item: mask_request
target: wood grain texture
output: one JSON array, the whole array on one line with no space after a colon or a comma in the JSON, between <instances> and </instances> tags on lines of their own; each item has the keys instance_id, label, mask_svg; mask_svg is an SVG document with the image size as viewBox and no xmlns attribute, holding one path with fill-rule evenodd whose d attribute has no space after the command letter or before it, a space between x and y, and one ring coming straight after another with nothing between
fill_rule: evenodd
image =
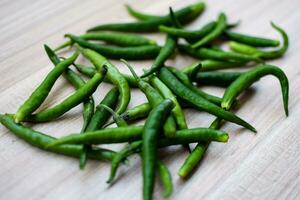
<instances>
[{"instance_id":1,"label":"wood grain texture","mask_svg":"<svg viewBox=\"0 0 300 200\"><path fill-rule=\"evenodd\" d=\"M237 31L276 38L278 35L269 24L270 19L284 28L290 37L290 47L284 58L269 62L282 67L290 81L290 116L285 119L278 80L268 77L255 84L244 96L245 103L236 113L257 128L259 134L255 135L228 122L223 128L230 133L230 141L226 144L213 143L209 148L205 159L190 179L186 181L182 180L176 175L187 154L181 147L172 147L161 152L163 160L172 171L174 186L174 192L170 199L300 199L300 79L299 53L300 45L299 35L300 23L299 0L280 1L276 0L264 0L254 2L250 0L237 1L231 0L209 0L207 4L207 11L188 27L195 28L210 20L215 19L220 11L225 11L231 22L242 21ZM0 41L1 45L0 54L0 113L13 113L28 96L52 67L45 54L42 45L46 43L53 47L63 41L63 35L68 32L80 34L90 27L98 23L128 21L133 20L126 12L123 4L128 3L138 9L152 13L167 13L168 6L178 8L196 1L192 0L181 1L177 0L152 1L114 0L107 1L91 0L87 1L71 0L42 0L38 1L28 0L11 1L4 0L0 2ZM129 167L122 166L118 174L118 181L110 188L105 182L109 173L109 163L90 161L84 171L79 170L77 160L42 151L28 145L0 126L0 199L117 199L141 199L141 177L140 160L138 156L134 156ZM55 136L59 136L80 130L82 121L81 114L81 106L77 106L59 120L49 123L34 125L36 129ZM61 77L43 106L45 108L59 102L73 91L73 88ZM187 121L190 127L208 126L213 117L204 113L186 110ZM187 56L178 56L168 61L169 64L180 68L195 61ZM134 89L129 107L145 102L145 97L138 91ZM103 83L94 96L98 103L111 86ZM143 68L149 67L151 61L135 62L137 72L141 73ZM155 192L155 199L163 199L161 186L158 182ZM152 34L148 36L162 43L164 38L162 35ZM212 88L204 88L220 96L224 90ZM122 64L114 61L122 71L129 72ZM113 145L113 149L118 149L121 145ZM79 62L85 62L80 57Z\"/></svg>"}]
</instances>

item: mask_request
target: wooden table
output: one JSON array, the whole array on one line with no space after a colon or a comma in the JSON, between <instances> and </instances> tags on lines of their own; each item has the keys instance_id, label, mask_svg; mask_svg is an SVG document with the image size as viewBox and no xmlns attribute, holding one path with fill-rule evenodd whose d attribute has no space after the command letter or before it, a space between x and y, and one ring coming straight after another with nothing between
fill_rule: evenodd
<instances>
[{"instance_id":1,"label":"wooden table","mask_svg":"<svg viewBox=\"0 0 300 200\"><path fill-rule=\"evenodd\" d=\"M170 199L300 199L300 69L299 62L300 0L283 1L273 0L253 1L249 0L239 1L228 0L224 1L212 0L207 2L207 9L203 15L191 24L189 28L195 28L210 20L215 20L219 11L224 11L229 17L230 22L241 20L238 31L252 34L278 38L280 36L268 25L271 19L286 30L290 38L290 47L284 58L269 62L279 66L285 71L290 81L290 99L289 104L290 114L287 119L284 115L280 89L278 81L270 76L257 83L245 95L245 104L236 113L255 126L258 131L257 135L227 122L223 129L230 133L230 141L226 144L213 143L209 148L206 157L193 175L188 181L181 180L176 174L188 153L180 147L173 147L162 151L162 159L169 167L173 176L174 192ZM127 13L124 7L125 1L115 0L105 1L93 0L87 1L71 0L67 1L49 0L32 1L28 0L13 1L3 0L0 3L0 29L1 35L0 66L0 113L15 112L18 107L28 96L52 67L43 49L45 43L53 47L62 42L64 34L69 32L79 34L95 24L109 22L116 22L133 20ZM105 182L108 176L110 164L102 162L90 161L83 172L78 169L78 160L45 152L30 146L1 126L0 131L0 199L141 199L141 177L140 160L138 156L133 156L129 167L123 166L119 170L117 182L110 188ZM34 129L56 136L60 136L80 130L82 120L81 115L82 106L78 106L65 115L62 119L49 123L35 125ZM161 14L167 12L169 6L179 8L195 1L191 0L183 1L178 0L152 1L148 0L127 2L139 10ZM61 77L42 108L46 108L57 103L71 93L74 89ZM185 110L190 127L208 126L213 117L193 110ZM195 61L187 56L178 56L167 63L180 68ZM133 90L129 108L145 101L145 97L137 90ZM111 86L103 83L94 96L98 103ZM131 62L139 73L152 63L148 62ZM162 187L158 181L155 191L155 199L162 199ZM221 96L223 89L203 88ZM149 36L163 43L163 36L153 34ZM123 65L114 61L122 72L129 72ZM113 149L118 149L121 145L113 145ZM82 57L78 62L84 62Z\"/></svg>"}]
</instances>

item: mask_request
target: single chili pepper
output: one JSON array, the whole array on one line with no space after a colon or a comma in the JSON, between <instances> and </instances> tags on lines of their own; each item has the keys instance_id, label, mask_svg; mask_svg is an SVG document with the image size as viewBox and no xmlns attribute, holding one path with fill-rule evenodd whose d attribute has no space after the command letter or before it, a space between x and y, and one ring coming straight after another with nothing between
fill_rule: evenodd
<instances>
[{"instance_id":1,"label":"single chili pepper","mask_svg":"<svg viewBox=\"0 0 300 200\"><path fill-rule=\"evenodd\" d=\"M95 43L92 43L77 36L69 34L65 35L72 40L72 42L76 43L82 47L90 49L95 51L105 56L106 57L114 59L118 59L122 58L135 60L144 59L150 59L155 58L158 54L161 48L159 46L155 45L149 45L133 47L122 47L103 45Z\"/></svg>"},{"instance_id":2,"label":"single chili pepper","mask_svg":"<svg viewBox=\"0 0 300 200\"><path fill-rule=\"evenodd\" d=\"M81 38L85 40L105 41L105 42L116 45L121 46L127 46L125 47L134 46L155 45L157 45L155 41L139 35L135 34L120 33L112 32L90 32L79 36ZM54 49L57 51L66 47L73 45L73 43L70 39Z\"/></svg>"},{"instance_id":3,"label":"single chili pepper","mask_svg":"<svg viewBox=\"0 0 300 200\"><path fill-rule=\"evenodd\" d=\"M130 121L142 118L147 117L151 110L152 109L150 104L147 102L142 104L141 104L134 107L128 110L121 114L121 117L126 121Z\"/></svg>"},{"instance_id":4,"label":"single chili pepper","mask_svg":"<svg viewBox=\"0 0 300 200\"><path fill-rule=\"evenodd\" d=\"M109 183L112 183L114 179L118 168L121 162L128 157L134 153L139 152L141 148L142 144L142 141L135 141L133 142L128 144L120 151L116 153L113 157L111 161L111 168L109 177L107 181L105 182Z\"/></svg>"},{"instance_id":5,"label":"single chili pepper","mask_svg":"<svg viewBox=\"0 0 300 200\"><path fill-rule=\"evenodd\" d=\"M238 67L246 64L243 62L230 62L226 61L208 60L204 60L202 61L198 61L188 66L184 67L181 71L186 74L190 77L190 73L195 70L193 69L196 67L200 64L203 66L198 70L200 71L204 71L202 72L208 71L212 71L216 70L233 68Z\"/></svg>"},{"instance_id":6,"label":"single chili pepper","mask_svg":"<svg viewBox=\"0 0 300 200\"><path fill-rule=\"evenodd\" d=\"M244 73L242 72L219 72L215 71L217 72L198 72L197 74L191 81L195 82L200 85L210 85L214 86L227 87L233 82L240 76Z\"/></svg>"},{"instance_id":7,"label":"single chili pepper","mask_svg":"<svg viewBox=\"0 0 300 200\"><path fill-rule=\"evenodd\" d=\"M31 145L36 147L40 149L64 155L74 157L79 157L83 149L82 145L77 145L71 144L55 146L47 148L50 143L57 141L57 139L53 137L34 130L14 122L13 115L6 114L4 115L0 115L0 121L2 125L3 125L18 137L22 139ZM87 157L91 159L100 160L111 160L116 153L113 151L96 147L94 147L87 151Z\"/></svg>"},{"instance_id":8,"label":"single chili pepper","mask_svg":"<svg viewBox=\"0 0 300 200\"><path fill-rule=\"evenodd\" d=\"M91 118L94 113L94 100L92 96L90 96L87 100L83 102L84 107L83 112L83 120L84 124L83 124L81 132L84 132ZM67 68L63 74L63 75L68 81L69 82L77 89L85 85L85 81L77 74L72 70L68 68L68 70ZM55 66L61 62L59 58L56 54L49 46L45 45L44 46L45 50L49 58Z\"/></svg>"},{"instance_id":9,"label":"single chili pepper","mask_svg":"<svg viewBox=\"0 0 300 200\"><path fill-rule=\"evenodd\" d=\"M109 107L103 104L98 105L102 107L106 110L113 116L113 120L114 120L118 127L124 127L128 126L126 121L118 114L115 112Z\"/></svg>"},{"instance_id":10,"label":"single chili pepper","mask_svg":"<svg viewBox=\"0 0 300 200\"><path fill-rule=\"evenodd\" d=\"M171 20L169 15L168 15L157 18L153 18L148 20L136 22L122 23L105 24L96 26L91 28L87 30L88 32L95 31L110 30L114 31L133 32L146 32L157 31L160 24L161 25L169 25L171 24ZM200 15L203 11L205 7L205 4L201 2L194 4L188 6L181 11L180 14L176 14L177 18L183 23L187 23L193 20Z\"/></svg>"},{"instance_id":11,"label":"single chili pepper","mask_svg":"<svg viewBox=\"0 0 300 200\"><path fill-rule=\"evenodd\" d=\"M84 106L83 113L83 125L80 133L84 132L94 113L94 100L92 96L88 97L83 103L83 108ZM66 69L63 75L76 89L78 89L84 85L85 85L85 81L81 79L81 77L73 71L70 68ZM45 45L44 46L45 50L49 58L55 66L61 62L59 58L56 54L49 46ZM84 146L79 159L79 165L80 169L84 169L85 166L87 161L87 151L85 146Z\"/></svg>"},{"instance_id":12,"label":"single chili pepper","mask_svg":"<svg viewBox=\"0 0 300 200\"><path fill-rule=\"evenodd\" d=\"M115 66L111 63L104 57L96 52L92 50L86 49L81 49L82 54L89 60L91 61L97 70L97 71L102 70L103 66L107 66L108 71L106 76L108 80L109 80L115 85L116 85L119 91L119 102L116 111L119 114L123 113L126 109L129 103L131 95L130 90L128 83L124 77Z\"/></svg>"},{"instance_id":13,"label":"single chili pepper","mask_svg":"<svg viewBox=\"0 0 300 200\"><path fill-rule=\"evenodd\" d=\"M62 137L47 146L50 147L65 144L107 144L116 143L131 142L141 140L142 134L143 126L129 126L127 127L108 128L89 132L87 132L84 134L72 134ZM177 130L174 136L170 138L161 138L159 141L159 146L162 147L173 145L194 143L202 141L206 141L227 142L228 138L228 134L225 132L208 128L192 128L194 129Z\"/></svg>"},{"instance_id":14,"label":"single chili pepper","mask_svg":"<svg viewBox=\"0 0 300 200\"><path fill-rule=\"evenodd\" d=\"M73 64L78 71L84 75L91 78L97 71L95 68L95 67L86 66L81 64L77 64L73 63ZM121 73L122 75L126 80L131 88L134 88L138 87L135 78L132 76L127 74ZM106 78L105 76L104 82L112 83L111 82L107 77Z\"/></svg>"},{"instance_id":15,"label":"single chili pepper","mask_svg":"<svg viewBox=\"0 0 300 200\"><path fill-rule=\"evenodd\" d=\"M87 132L89 132L101 129L104 124L106 123L110 116L110 113L102 107L100 106L99 105L105 105L111 108L113 108L116 106L118 98L119 93L117 88L115 87L111 89L105 96L98 106L96 106L96 110L89 123L86 129Z\"/></svg>"},{"instance_id":16,"label":"single chili pepper","mask_svg":"<svg viewBox=\"0 0 300 200\"><path fill-rule=\"evenodd\" d=\"M208 147L210 142L199 142L193 150L188 156L185 160L183 165L180 168L178 172L178 175L183 178L185 178L189 175L202 159ZM219 129L220 127L220 125L221 119L217 118L211 123L210 128L215 129Z\"/></svg>"},{"instance_id":17,"label":"single chili pepper","mask_svg":"<svg viewBox=\"0 0 300 200\"><path fill-rule=\"evenodd\" d=\"M213 21L206 24L204 26L197 30L191 31L192 30L187 30L180 28L170 27L162 25L163 26L159 26L159 31L162 32L166 33L173 36L186 39L188 41L193 41L198 40L201 38L202 38L209 33L215 28L216 24L217 23Z\"/></svg>"},{"instance_id":18,"label":"single chili pepper","mask_svg":"<svg viewBox=\"0 0 300 200\"><path fill-rule=\"evenodd\" d=\"M194 48L198 48L203 46L207 44L220 36L225 31L226 27L226 15L224 13L220 13L218 18L217 23L215 27L212 31L202 38L197 42L190 47Z\"/></svg>"},{"instance_id":19,"label":"single chili pepper","mask_svg":"<svg viewBox=\"0 0 300 200\"><path fill-rule=\"evenodd\" d=\"M133 69L127 61L121 59L121 60L129 69L136 80L137 83L140 89L145 95L149 102L152 108L153 108L160 104L164 99L162 95L147 82L143 80L139 77L137 75ZM164 133L167 137L171 137L175 134L176 130L176 124L174 118L171 116L169 116L166 121L166 122L164 126Z\"/></svg>"},{"instance_id":20,"label":"single chili pepper","mask_svg":"<svg viewBox=\"0 0 300 200\"><path fill-rule=\"evenodd\" d=\"M284 55L288 48L289 44L289 40L287 35L283 29L277 26L273 23L271 23L273 28L274 28L280 32L282 36L283 40L283 44L281 48L274 50L268 51L264 51L251 46L250 45L242 44L235 42L230 42L229 45L232 50L236 52L242 53L246 55L249 55L258 57L262 59L272 59L276 58L281 57Z\"/></svg>"},{"instance_id":21,"label":"single chili pepper","mask_svg":"<svg viewBox=\"0 0 300 200\"><path fill-rule=\"evenodd\" d=\"M155 60L152 65L149 71L148 69L141 77L142 78L146 77L157 71L163 66L165 61L175 52L177 40L178 39L174 38L173 37L168 35L166 38L165 44L164 45L155 59Z\"/></svg>"},{"instance_id":22,"label":"single chili pepper","mask_svg":"<svg viewBox=\"0 0 300 200\"><path fill-rule=\"evenodd\" d=\"M256 47L275 47L279 46L280 42L277 40L265 38L253 36L235 32L232 32L227 30L224 32L226 37L230 40L232 40L241 43ZM281 33L278 28L276 28L272 22L271 24L272 26L275 30L280 32Z\"/></svg>"},{"instance_id":23,"label":"single chili pepper","mask_svg":"<svg viewBox=\"0 0 300 200\"><path fill-rule=\"evenodd\" d=\"M142 161L143 183L143 200L151 200L154 187L155 176L155 172L157 160L157 142L159 135L164 123L174 106L173 101L169 99L166 99L163 101L151 111L146 121L143 129L142 138Z\"/></svg>"},{"instance_id":24,"label":"single chili pepper","mask_svg":"<svg viewBox=\"0 0 300 200\"><path fill-rule=\"evenodd\" d=\"M17 123L22 121L36 110L44 101L48 95L54 84L58 78L65 70L70 65L75 61L79 54L80 53L76 52L69 58L63 61L53 68L47 75L42 82L34 91L31 95L20 107L16 113L14 117Z\"/></svg>"},{"instance_id":25,"label":"single chili pepper","mask_svg":"<svg viewBox=\"0 0 300 200\"><path fill-rule=\"evenodd\" d=\"M163 194L164 198L168 198L172 193L173 189L172 181L172 177L169 170L166 165L164 165L159 159L157 163L157 164L160 180L164 188L164 192Z\"/></svg>"},{"instance_id":26,"label":"single chili pepper","mask_svg":"<svg viewBox=\"0 0 300 200\"><path fill-rule=\"evenodd\" d=\"M179 129L187 129L187 126L185 116L181 107L175 96L172 92L160 79L155 76L153 76L150 78L150 82L153 87L160 92L161 95L166 99L170 99L172 100L174 104L174 108L172 110L172 114L177 124Z\"/></svg>"},{"instance_id":27,"label":"single chili pepper","mask_svg":"<svg viewBox=\"0 0 300 200\"><path fill-rule=\"evenodd\" d=\"M166 68L162 68L160 71L159 78L178 96L179 96L186 101L189 102L199 109L214 115L231 122L235 123L244 127L254 132L256 132L255 128L253 127L248 123L234 114L230 112L224 110L212 103L202 97L191 90L183 84Z\"/></svg>"},{"instance_id":28,"label":"single chili pepper","mask_svg":"<svg viewBox=\"0 0 300 200\"><path fill-rule=\"evenodd\" d=\"M197 3L199 4L193 4L178 10L173 13L180 22L181 23L186 23L193 20L195 18L199 15L198 12L202 12L202 11L205 7L205 4L201 3ZM135 18L141 21L145 21L155 19L167 18L170 16L168 15L160 16L143 13L138 11L134 9L129 5L126 5L127 10L130 15ZM189 12L195 12L194 16L195 15L198 15L194 17L191 19L188 18L191 13ZM198 9L194 11L190 11L193 10L196 9ZM201 11L197 11L199 9L201 9ZM204 5L199 5L202 4ZM189 16L186 16L187 15Z\"/></svg>"},{"instance_id":29,"label":"single chili pepper","mask_svg":"<svg viewBox=\"0 0 300 200\"><path fill-rule=\"evenodd\" d=\"M247 62L252 61L257 62L261 62L263 61L259 58L255 56L232 52L226 51L217 51L212 49L206 48L201 48L196 50L192 48L188 45L178 45L178 49L182 52L187 54L193 57L201 59L209 59L221 61L238 62Z\"/></svg>"},{"instance_id":30,"label":"single chili pepper","mask_svg":"<svg viewBox=\"0 0 300 200\"><path fill-rule=\"evenodd\" d=\"M273 75L278 78L280 82L284 107L285 113L287 117L288 115L288 100L289 86L288 79L284 72L279 68L275 66L269 65L259 65L238 77L225 91L224 95L223 96L221 106L225 109L229 109L231 106L233 102L238 96L242 92L249 87L255 82L261 78L267 75Z\"/></svg>"},{"instance_id":31,"label":"single chili pepper","mask_svg":"<svg viewBox=\"0 0 300 200\"><path fill-rule=\"evenodd\" d=\"M209 94L203 91L192 84L188 76L180 71L174 68L170 68L172 67L168 68L176 77L181 83L187 87L196 94L200 96L208 101L213 103L220 106L222 99L216 96L212 95Z\"/></svg>"},{"instance_id":32,"label":"single chili pepper","mask_svg":"<svg viewBox=\"0 0 300 200\"><path fill-rule=\"evenodd\" d=\"M107 71L107 67L104 67L101 73L96 73L85 85L81 87L77 90L70 96L57 105L53 107L40 112L35 114L33 114L25 118L26 121L37 122L43 122L50 121L59 117L71 109L84 101L92 95L104 78L105 75Z\"/></svg>"}]
</instances>

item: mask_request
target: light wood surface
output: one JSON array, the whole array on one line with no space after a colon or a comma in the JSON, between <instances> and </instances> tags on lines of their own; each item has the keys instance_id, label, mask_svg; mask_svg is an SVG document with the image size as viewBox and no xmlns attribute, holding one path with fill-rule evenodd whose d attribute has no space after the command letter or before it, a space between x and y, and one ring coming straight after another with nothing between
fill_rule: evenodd
<instances>
[{"instance_id":1,"label":"light wood surface","mask_svg":"<svg viewBox=\"0 0 300 200\"><path fill-rule=\"evenodd\" d=\"M213 143L209 148L205 158L202 163L190 179L186 181L182 180L176 175L188 152L178 146L161 151L163 161L168 165L173 176L174 192L170 199L300 199L300 67L299 62L300 0L283 1L273 0L254 1L250 0L237 1L231 0L209 0L207 4L207 11L189 27L195 28L208 21L215 19L221 10L228 15L231 22L242 21L237 31L276 38L280 36L268 25L271 19L286 30L290 38L290 47L284 58L269 62L279 66L285 71L290 81L289 118L285 117L283 109L280 89L278 81L271 77L264 78L253 86L244 97L244 105L237 111L238 115L245 119L258 129L257 135L228 122L223 128L230 133L230 141L226 144ZM71 0L42 0L38 1L28 0L11 1L1 0L0 5L0 95L0 113L13 113L28 96L52 67L42 47L45 43L53 47L62 42L64 34L69 32L78 34L82 33L88 28L99 23L127 21L133 20L127 13L123 5L127 2L140 10L158 14L167 13L168 6L172 6L176 9L196 1L192 0L137 1L128 1L113 0L107 1L91 0L87 1ZM129 167L123 166L119 169L117 182L110 188L106 183L110 167L109 163L89 161L84 172L78 169L78 160L42 151L32 147L16 137L0 125L0 199L6 200L15 199L141 199L141 190L142 182L139 156L133 156ZM49 123L35 125L34 128L54 136L60 136L80 130L82 121L80 104L59 120ZM44 108L55 104L71 93L74 89L61 77L43 106ZM208 126L213 117L201 112L186 109L186 115L190 127ZM195 61L187 56L178 56L167 63L180 68ZM145 101L145 97L137 90L133 90L129 108ZM111 86L103 83L94 96L98 103ZM152 62L132 62L140 74L143 68L149 67ZM162 199L160 182L157 182L155 192L155 199ZM150 33L149 37L155 38L162 44L164 36ZM203 88L221 96L223 89ZM122 72L129 72L122 64L115 62ZM118 149L121 145L112 145L113 149ZM84 62L81 57L78 62Z\"/></svg>"}]
</instances>

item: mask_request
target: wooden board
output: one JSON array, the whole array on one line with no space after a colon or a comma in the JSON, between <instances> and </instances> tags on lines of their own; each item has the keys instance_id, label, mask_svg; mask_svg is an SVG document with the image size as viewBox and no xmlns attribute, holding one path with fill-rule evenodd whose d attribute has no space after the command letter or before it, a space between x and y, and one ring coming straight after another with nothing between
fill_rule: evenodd
<instances>
[{"instance_id":1,"label":"wooden board","mask_svg":"<svg viewBox=\"0 0 300 200\"><path fill-rule=\"evenodd\" d=\"M290 38L290 47L284 58L269 62L279 66L285 71L290 81L290 99L289 104L290 114L287 119L284 115L278 80L271 77L264 78L253 86L244 96L245 103L236 113L255 126L258 131L257 135L229 123L223 128L230 133L230 141L226 144L213 143L209 148L205 159L190 179L186 181L182 180L177 176L177 172L188 153L180 147L173 147L162 151L162 158L172 172L174 185L174 192L170 199L300 199L300 94L299 39L300 23L299 0L282 1L274 0L251 1L213 0L207 2L207 9L204 14L188 27L194 28L216 18L219 11L224 11L229 17L230 22L242 21L237 31L276 38L280 36L268 25L271 19L286 30ZM179 8L196 1L190 0L184 1L176 0L154 1L146 0L126 1L114 0L106 1L92 0L88 1L70 0L66 1L52 0L31 1L27 0L14 1L2 0L0 4L0 42L1 46L0 53L0 113L13 113L28 96L52 67L42 47L45 43L53 47L62 42L64 33L82 33L88 28L99 23L127 21L133 20L127 13L123 5L129 3L139 10L160 14L167 13L168 6ZM0 125L0 199L141 199L141 188L142 182L139 156L133 156L129 167L122 166L118 174L118 181L110 188L106 183L110 165L102 162L90 161L83 172L78 170L78 160L42 151L32 147L16 137ZM61 119L50 123L34 125L34 128L54 136L60 136L80 130L82 121L81 114L81 106L77 106ZM74 90L62 77L56 84L53 91L43 106L43 108L56 104ZM201 112L186 109L186 115L190 127L208 126L213 117ZM186 56L178 56L167 63L179 68L196 61ZM133 90L129 108L145 101L145 97L137 90ZM111 86L103 83L94 96L98 103ZM131 62L139 73L145 68L150 66L151 62ZM155 199L162 199L160 183L156 183ZM164 36L150 33L149 37L156 39L162 44ZM221 96L223 89L203 88ZM129 72L122 64L115 62L122 72ZM113 145L113 149L118 149L121 145ZM81 57L78 62L84 62Z\"/></svg>"}]
</instances>

